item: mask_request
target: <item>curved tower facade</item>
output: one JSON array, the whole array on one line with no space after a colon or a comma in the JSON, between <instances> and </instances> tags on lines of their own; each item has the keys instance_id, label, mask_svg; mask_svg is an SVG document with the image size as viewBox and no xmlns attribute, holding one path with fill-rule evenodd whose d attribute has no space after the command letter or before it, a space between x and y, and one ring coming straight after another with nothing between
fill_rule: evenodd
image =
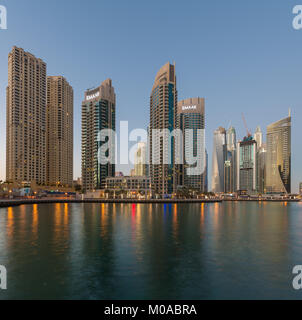
<instances>
[{"instance_id":1,"label":"curved tower facade","mask_svg":"<svg viewBox=\"0 0 302 320\"><path fill-rule=\"evenodd\" d=\"M287 118L283 119L272 124L267 127L267 149L266 172L266 193L291 193L291 114Z\"/></svg>"}]
</instances>

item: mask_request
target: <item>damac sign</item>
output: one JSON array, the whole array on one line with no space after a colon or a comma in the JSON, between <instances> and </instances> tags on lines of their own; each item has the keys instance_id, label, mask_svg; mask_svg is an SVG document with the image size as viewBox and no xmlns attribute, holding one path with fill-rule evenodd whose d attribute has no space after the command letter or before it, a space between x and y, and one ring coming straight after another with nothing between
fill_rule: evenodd
<instances>
[{"instance_id":1,"label":"damac sign","mask_svg":"<svg viewBox=\"0 0 302 320\"><path fill-rule=\"evenodd\" d=\"M86 98L86 100L91 100L96 98L99 97L100 93L98 92L92 95L88 95Z\"/></svg>"},{"instance_id":2,"label":"damac sign","mask_svg":"<svg viewBox=\"0 0 302 320\"><path fill-rule=\"evenodd\" d=\"M188 110L196 110L197 106L196 105L194 106L183 106L182 109L183 111Z\"/></svg>"},{"instance_id":3,"label":"damac sign","mask_svg":"<svg viewBox=\"0 0 302 320\"><path fill-rule=\"evenodd\" d=\"M7 28L7 11L5 6L0 5L0 29L2 29L6 30Z\"/></svg>"}]
</instances>

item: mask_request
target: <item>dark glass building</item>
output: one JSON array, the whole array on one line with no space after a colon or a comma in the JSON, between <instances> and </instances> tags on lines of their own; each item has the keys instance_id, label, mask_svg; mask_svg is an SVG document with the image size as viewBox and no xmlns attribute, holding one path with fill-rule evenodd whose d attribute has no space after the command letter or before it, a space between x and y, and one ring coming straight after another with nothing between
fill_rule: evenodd
<instances>
[{"instance_id":1,"label":"dark glass building","mask_svg":"<svg viewBox=\"0 0 302 320\"><path fill-rule=\"evenodd\" d=\"M226 158L224 166L224 192L227 193L232 193L237 191L236 182L236 158L237 160L236 153L236 131L234 127L231 127L227 130L226 135L226 140L227 144L226 149Z\"/></svg>"},{"instance_id":2,"label":"dark glass building","mask_svg":"<svg viewBox=\"0 0 302 320\"><path fill-rule=\"evenodd\" d=\"M106 184L106 177L115 177L115 166L114 162L115 158L115 136L108 137L107 141L101 141L100 136L101 130L108 129L116 130L116 98L111 79L108 79L102 83L100 87L85 92L85 99L82 104L82 173L83 189L86 191L92 191L96 189L104 189ZM103 144L108 143L109 137L111 141L108 152L104 155L111 158L110 162L106 164L102 164L101 158L99 154L99 151Z\"/></svg>"},{"instance_id":3,"label":"dark glass building","mask_svg":"<svg viewBox=\"0 0 302 320\"><path fill-rule=\"evenodd\" d=\"M251 137L245 137L242 141L238 142L237 153L237 191L245 191L250 194L256 192L257 186L257 142Z\"/></svg>"},{"instance_id":4,"label":"dark glass building","mask_svg":"<svg viewBox=\"0 0 302 320\"><path fill-rule=\"evenodd\" d=\"M206 160L205 137L205 99L197 97L199 98L191 98L178 102L178 125L183 133L183 157L184 163L181 167L180 184L194 190L204 192L207 188L205 178L206 180ZM190 165L187 161L186 153L190 154L197 160L195 165ZM189 169L195 169L190 173ZM189 133L190 129L192 133Z\"/></svg>"},{"instance_id":5,"label":"dark glass building","mask_svg":"<svg viewBox=\"0 0 302 320\"><path fill-rule=\"evenodd\" d=\"M152 188L155 193L162 196L172 194L176 189L178 183L177 180L177 173L175 165L175 142L173 138L167 137L162 137L158 142L155 136L159 130L167 129L171 133L176 127L177 105L177 94L176 83L175 66L168 63L158 71L152 90L150 100L150 124L149 128L150 142L150 172ZM168 158L169 161L164 161ZM159 161L155 160L158 157Z\"/></svg>"}]
</instances>

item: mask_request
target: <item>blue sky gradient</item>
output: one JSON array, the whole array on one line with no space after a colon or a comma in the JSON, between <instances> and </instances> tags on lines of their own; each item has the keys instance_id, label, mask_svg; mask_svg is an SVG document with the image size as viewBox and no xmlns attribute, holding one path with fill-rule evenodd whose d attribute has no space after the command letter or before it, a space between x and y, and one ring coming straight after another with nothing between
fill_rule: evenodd
<instances>
[{"instance_id":1,"label":"blue sky gradient","mask_svg":"<svg viewBox=\"0 0 302 320\"><path fill-rule=\"evenodd\" d=\"M292 162L293 191L297 191L299 181L302 181L300 126L302 118L302 31L292 29L292 9L299 1L251 0L214 0L159 1L131 0L127 1L67 0L42 1L38 0L0 0L0 4L6 6L8 11L8 30L0 30L0 130L0 179L5 179L5 90L7 83L7 56L13 45L21 47L47 62L48 75L64 75L74 88L75 96L74 177L80 176L81 140L80 128L81 104L86 89L97 85L110 76L117 93L117 121L128 120L130 128L146 128L149 120L149 98L155 76L160 67L168 61L176 63L179 99L198 96L206 98L206 123L207 145L211 161L213 131L219 126L227 127L231 122L237 131L238 139L246 135L241 113L245 114L249 126L253 132L258 124L265 133L267 125L287 116L290 107L293 115Z\"/></svg>"}]
</instances>

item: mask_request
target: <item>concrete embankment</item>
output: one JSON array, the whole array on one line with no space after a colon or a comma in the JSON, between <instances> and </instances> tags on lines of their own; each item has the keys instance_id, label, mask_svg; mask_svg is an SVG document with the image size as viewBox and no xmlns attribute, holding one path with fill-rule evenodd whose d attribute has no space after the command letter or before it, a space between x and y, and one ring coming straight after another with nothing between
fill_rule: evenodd
<instances>
[{"instance_id":1,"label":"concrete embankment","mask_svg":"<svg viewBox=\"0 0 302 320\"><path fill-rule=\"evenodd\" d=\"M206 200L202 199L157 199L147 200L125 199L87 199L83 200L75 199L15 199L13 200L0 200L0 208L9 207L13 207L23 205L43 204L68 203L102 203L131 204L163 204L200 203L210 203L233 202L299 202L302 200L296 199L285 200L281 199L267 199L263 200L251 199L227 199L223 200L217 199Z\"/></svg>"},{"instance_id":2,"label":"concrete embankment","mask_svg":"<svg viewBox=\"0 0 302 320\"><path fill-rule=\"evenodd\" d=\"M227 202L284 202L299 202L302 200L296 199L225 199L222 201Z\"/></svg>"},{"instance_id":3,"label":"concrete embankment","mask_svg":"<svg viewBox=\"0 0 302 320\"><path fill-rule=\"evenodd\" d=\"M0 200L0 207L11 207L23 205L42 204L66 203L112 203L135 204L167 204L190 203L212 203L223 202L218 199L211 200L195 199L160 199L144 200L126 199L120 200L122 199L87 199L83 200L69 199L21 199L15 200Z\"/></svg>"}]
</instances>

